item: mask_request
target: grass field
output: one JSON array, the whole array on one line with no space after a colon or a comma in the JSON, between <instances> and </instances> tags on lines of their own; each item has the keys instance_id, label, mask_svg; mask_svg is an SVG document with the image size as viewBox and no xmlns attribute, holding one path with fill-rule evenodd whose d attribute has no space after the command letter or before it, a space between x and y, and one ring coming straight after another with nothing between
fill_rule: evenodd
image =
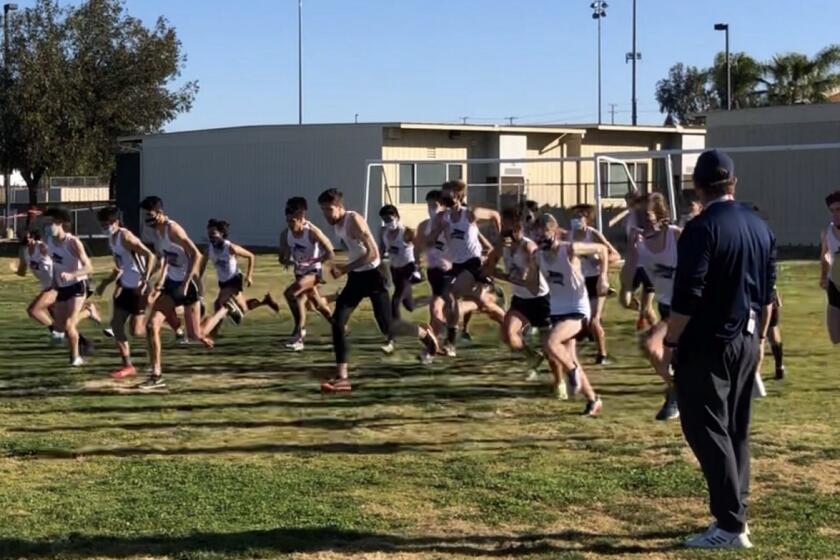
<instances>
[{"instance_id":1,"label":"grass field","mask_svg":"<svg viewBox=\"0 0 840 560\"><path fill-rule=\"evenodd\" d=\"M117 364L115 349L100 334L98 355L83 370L69 371L65 350L49 347L45 331L25 317L25 306L35 291L35 279L13 276L5 260L0 271L0 557L69 558L383 557L690 558L728 555L690 552L678 547L685 537L708 522L704 482L676 423L656 423L652 418L661 402L660 386L636 351L632 314L609 301L606 324L614 365L586 368L606 403L601 419L579 418L583 403L552 400L546 387L525 381L522 361L498 347L496 331L482 317L476 321L477 344L427 369L415 364L416 344L407 340L393 357L381 356L367 307L352 318L354 394L348 397L321 397L316 377L329 374L332 356L326 324L313 314L310 318L310 345L302 356L286 352L281 343L292 328L288 313L254 312L239 329L228 325L214 350L174 348L170 332L165 334L164 362L169 394L135 395L105 375ZM768 381L769 396L754 407L752 526L755 547L749 558L840 558L840 353L826 342L816 263L782 263L780 288L784 298L783 327L790 376L783 382ZM270 287L279 294L286 279L268 256L257 267L255 295ZM107 259L96 259L99 271L107 271ZM146 364L141 345L137 345L138 364ZM592 361L592 347L584 348L585 364Z\"/></svg>"}]
</instances>

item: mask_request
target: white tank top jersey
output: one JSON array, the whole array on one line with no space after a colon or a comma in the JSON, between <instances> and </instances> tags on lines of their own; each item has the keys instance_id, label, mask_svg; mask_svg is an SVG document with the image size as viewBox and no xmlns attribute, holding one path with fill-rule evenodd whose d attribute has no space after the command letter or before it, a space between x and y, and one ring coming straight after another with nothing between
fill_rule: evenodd
<instances>
[{"instance_id":1,"label":"white tank top jersey","mask_svg":"<svg viewBox=\"0 0 840 560\"><path fill-rule=\"evenodd\" d=\"M34 245L32 253L28 247L24 249L26 253L27 266L40 283L43 290L51 289L53 283L53 262L49 254L49 249L47 249L47 254L43 254L41 250L41 243Z\"/></svg>"},{"instance_id":2,"label":"white tank top jersey","mask_svg":"<svg viewBox=\"0 0 840 560\"><path fill-rule=\"evenodd\" d=\"M82 281L87 280L88 276L84 275L69 281L63 281L59 278L62 272L75 272L82 269L82 264L78 256L72 253L69 248L70 242L78 238L70 234L66 234L64 241L59 242L51 237L47 242L49 252L53 265L53 273L54 285L60 288L70 286Z\"/></svg>"},{"instance_id":3,"label":"white tank top jersey","mask_svg":"<svg viewBox=\"0 0 840 560\"><path fill-rule=\"evenodd\" d=\"M215 248L212 243L208 245L208 255L216 270L217 278L220 283L228 281L240 273L237 261L235 255L230 251L231 244L229 240L225 239L219 249Z\"/></svg>"},{"instance_id":4,"label":"white tank top jersey","mask_svg":"<svg viewBox=\"0 0 840 560\"><path fill-rule=\"evenodd\" d=\"M462 264L472 259L481 257L482 253L482 248L479 238L479 231L477 225L469 220L470 213L468 207L461 207L458 219L453 219L451 212L446 212L445 219L449 225L449 255L452 263Z\"/></svg>"},{"instance_id":5,"label":"white tank top jersey","mask_svg":"<svg viewBox=\"0 0 840 560\"><path fill-rule=\"evenodd\" d=\"M350 239L347 232L347 225L352 216L357 214L353 211L346 211L345 215L341 221L334 225L334 230L337 236L342 240L348 251L348 263L352 262L367 255L367 249L361 241ZM380 264L381 260L377 257L374 261L358 268L354 271L361 272L376 269Z\"/></svg>"},{"instance_id":6,"label":"white tank top jersey","mask_svg":"<svg viewBox=\"0 0 840 560\"><path fill-rule=\"evenodd\" d=\"M832 266L836 263L834 262L840 260L840 239L837 233L837 229L831 222L826 229L826 239L829 259Z\"/></svg>"},{"instance_id":7,"label":"white tank top jersey","mask_svg":"<svg viewBox=\"0 0 840 560\"><path fill-rule=\"evenodd\" d=\"M162 235L158 234L159 246L159 250L167 265L167 279L179 282L183 282L187 276L190 263L185 251L181 246L173 242L169 235L171 225L176 223L168 220L164 226L164 231Z\"/></svg>"},{"instance_id":8,"label":"white tank top jersey","mask_svg":"<svg viewBox=\"0 0 840 560\"><path fill-rule=\"evenodd\" d=\"M383 230L382 237L383 244L387 249L389 255L390 265L393 268L401 268L411 263L415 263L414 248L414 244L405 241L405 234L406 228L401 225L396 229L396 234L393 238L388 230Z\"/></svg>"},{"instance_id":9,"label":"white tank top jersey","mask_svg":"<svg viewBox=\"0 0 840 560\"><path fill-rule=\"evenodd\" d=\"M143 277L144 273L144 267L135 253L124 246L124 228L120 228L115 235L109 237L108 241L110 249L120 270L119 283L122 287L132 289L138 288Z\"/></svg>"},{"instance_id":10,"label":"white tank top jersey","mask_svg":"<svg viewBox=\"0 0 840 560\"><path fill-rule=\"evenodd\" d=\"M445 234L441 233L433 243L429 244L426 253L428 268L433 269L448 270L452 267L448 258L448 254ZM432 229L432 221L428 220L425 227L425 235L428 236Z\"/></svg>"},{"instance_id":11,"label":"white tank top jersey","mask_svg":"<svg viewBox=\"0 0 840 560\"><path fill-rule=\"evenodd\" d=\"M287 230L287 243L294 266L294 272L296 276L300 276L309 274L320 271L323 267L320 261L321 255L321 249L319 244L312 239L313 235L309 222L305 222L300 237L296 237L291 230Z\"/></svg>"},{"instance_id":12,"label":"white tank top jersey","mask_svg":"<svg viewBox=\"0 0 840 560\"><path fill-rule=\"evenodd\" d=\"M672 297L674 277L677 265L677 241L676 234L677 228L669 225L666 235L664 249L659 252L653 252L648 248L647 243L644 239L637 244L639 259L639 266L643 267L646 273L654 285L656 302L670 306Z\"/></svg>"},{"instance_id":13,"label":"white tank top jersey","mask_svg":"<svg viewBox=\"0 0 840 560\"><path fill-rule=\"evenodd\" d=\"M504 247L503 252L503 257L506 273L511 274L515 272L520 275L525 271L527 264L527 246L530 241L527 237L523 237L520 241L516 250L512 251L510 247ZM549 288L548 283L545 277L541 272L537 271L539 278L539 289L536 295L527 288L523 286L512 284L512 294L516 297L524 299L533 299L543 297L549 293Z\"/></svg>"},{"instance_id":14,"label":"white tank top jersey","mask_svg":"<svg viewBox=\"0 0 840 560\"><path fill-rule=\"evenodd\" d=\"M573 268L569 257L569 244L562 244L558 249L554 258L547 257L545 251L539 251L539 268L548 281L550 297L550 312L552 316L580 313L586 317L590 317L590 306L584 278L580 271Z\"/></svg>"},{"instance_id":15,"label":"white tank top jersey","mask_svg":"<svg viewBox=\"0 0 840 560\"><path fill-rule=\"evenodd\" d=\"M585 277L600 276L601 267L600 258L595 255L582 257L580 258L581 270L584 276ZM596 242L593 228L587 226L582 241L586 243L594 243Z\"/></svg>"}]
</instances>

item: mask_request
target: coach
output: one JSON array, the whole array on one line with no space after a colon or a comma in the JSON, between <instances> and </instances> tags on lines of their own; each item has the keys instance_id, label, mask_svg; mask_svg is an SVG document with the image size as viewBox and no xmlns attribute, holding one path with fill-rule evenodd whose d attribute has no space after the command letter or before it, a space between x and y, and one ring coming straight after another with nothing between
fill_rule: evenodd
<instances>
[{"instance_id":1,"label":"coach","mask_svg":"<svg viewBox=\"0 0 840 560\"><path fill-rule=\"evenodd\" d=\"M674 374L683 433L699 462L707 482L714 521L706 532L686 542L686 546L700 548L751 548L746 519L750 459L748 444L751 398L760 348L768 328L772 289L775 283L775 239L768 225L748 206L734 200L736 180L733 161L723 152L710 149L699 156L693 175L695 188L704 206L703 212L687 224L678 242L678 259L670 317L665 342L665 363L670 362L673 354Z\"/></svg>"}]
</instances>

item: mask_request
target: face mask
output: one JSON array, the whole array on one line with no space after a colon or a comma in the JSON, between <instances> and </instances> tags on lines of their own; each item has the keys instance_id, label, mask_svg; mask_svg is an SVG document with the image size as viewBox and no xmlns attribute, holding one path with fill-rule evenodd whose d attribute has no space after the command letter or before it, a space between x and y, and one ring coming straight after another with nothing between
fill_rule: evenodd
<instances>
[{"instance_id":1,"label":"face mask","mask_svg":"<svg viewBox=\"0 0 840 560\"><path fill-rule=\"evenodd\" d=\"M584 226L584 225L581 219L577 218L573 218L570 222L570 226L571 230L575 231L582 230Z\"/></svg>"},{"instance_id":2,"label":"face mask","mask_svg":"<svg viewBox=\"0 0 840 560\"><path fill-rule=\"evenodd\" d=\"M384 225L385 229L389 231L393 231L397 229L399 225L397 220L393 220L389 222L385 222Z\"/></svg>"},{"instance_id":3,"label":"face mask","mask_svg":"<svg viewBox=\"0 0 840 560\"><path fill-rule=\"evenodd\" d=\"M444 196L442 200L443 205L449 208L451 208L455 206L455 201L453 197L449 196Z\"/></svg>"},{"instance_id":4,"label":"face mask","mask_svg":"<svg viewBox=\"0 0 840 560\"><path fill-rule=\"evenodd\" d=\"M62 229L60 224L53 223L46 226L45 234L49 237L58 237Z\"/></svg>"},{"instance_id":5,"label":"face mask","mask_svg":"<svg viewBox=\"0 0 840 560\"><path fill-rule=\"evenodd\" d=\"M433 220L437 217L438 213L437 208L428 208L428 214L430 219Z\"/></svg>"},{"instance_id":6,"label":"face mask","mask_svg":"<svg viewBox=\"0 0 840 560\"><path fill-rule=\"evenodd\" d=\"M156 218L151 216L146 216L145 221L145 223L149 226L154 226L157 222Z\"/></svg>"},{"instance_id":7,"label":"face mask","mask_svg":"<svg viewBox=\"0 0 840 560\"><path fill-rule=\"evenodd\" d=\"M220 237L210 237L209 239L211 244L215 246L219 246L219 245L223 244L223 239Z\"/></svg>"},{"instance_id":8,"label":"face mask","mask_svg":"<svg viewBox=\"0 0 840 560\"><path fill-rule=\"evenodd\" d=\"M501 231L501 237L504 239L513 240L514 238L514 234L513 229L506 229Z\"/></svg>"},{"instance_id":9,"label":"face mask","mask_svg":"<svg viewBox=\"0 0 840 560\"><path fill-rule=\"evenodd\" d=\"M554 239L552 238L544 238L540 241L539 246L539 248L544 251L548 251L552 249L554 244Z\"/></svg>"},{"instance_id":10,"label":"face mask","mask_svg":"<svg viewBox=\"0 0 840 560\"><path fill-rule=\"evenodd\" d=\"M112 235L116 234L119 229L119 227L117 223L113 223L109 224L105 224L102 228L104 233L111 235Z\"/></svg>"}]
</instances>

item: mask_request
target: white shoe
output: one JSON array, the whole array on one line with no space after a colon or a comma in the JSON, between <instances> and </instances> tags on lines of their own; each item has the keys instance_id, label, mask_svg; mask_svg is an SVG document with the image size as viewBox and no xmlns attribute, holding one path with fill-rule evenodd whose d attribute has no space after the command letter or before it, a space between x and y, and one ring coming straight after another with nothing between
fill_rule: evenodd
<instances>
[{"instance_id":1,"label":"white shoe","mask_svg":"<svg viewBox=\"0 0 840 560\"><path fill-rule=\"evenodd\" d=\"M559 400L568 400L569 397L566 386L563 382L560 385L554 386L554 396Z\"/></svg>"},{"instance_id":2,"label":"white shoe","mask_svg":"<svg viewBox=\"0 0 840 560\"><path fill-rule=\"evenodd\" d=\"M73 359L71 363L71 367L80 367L84 365L84 360L81 356L77 356L77 357Z\"/></svg>"},{"instance_id":3,"label":"white shoe","mask_svg":"<svg viewBox=\"0 0 840 560\"><path fill-rule=\"evenodd\" d=\"M535 369L530 369L526 375L525 380L525 381L532 382L538 381L540 377L540 373Z\"/></svg>"},{"instance_id":4,"label":"white shoe","mask_svg":"<svg viewBox=\"0 0 840 560\"><path fill-rule=\"evenodd\" d=\"M286 347L294 352L302 352L304 349L304 343L302 339L299 339L294 342L286 345Z\"/></svg>"},{"instance_id":5,"label":"white shoe","mask_svg":"<svg viewBox=\"0 0 840 560\"><path fill-rule=\"evenodd\" d=\"M748 523L745 523L744 528L744 532L748 537L751 536L751 531L749 526ZM707 532L717 528L717 521L713 521L709 526L707 530Z\"/></svg>"},{"instance_id":6,"label":"white shoe","mask_svg":"<svg viewBox=\"0 0 840 560\"><path fill-rule=\"evenodd\" d=\"M434 356L428 352L424 350L418 357L419 360L422 365L431 365L434 361Z\"/></svg>"},{"instance_id":7,"label":"white shoe","mask_svg":"<svg viewBox=\"0 0 840 560\"><path fill-rule=\"evenodd\" d=\"M745 531L741 533L734 533L719 529L715 523L707 531L686 541L685 546L690 548L713 549L748 549L754 547Z\"/></svg>"},{"instance_id":8,"label":"white shoe","mask_svg":"<svg viewBox=\"0 0 840 560\"><path fill-rule=\"evenodd\" d=\"M450 344L446 344L442 347L442 351L445 356L453 358L457 356L456 350L454 346Z\"/></svg>"},{"instance_id":9,"label":"white shoe","mask_svg":"<svg viewBox=\"0 0 840 560\"><path fill-rule=\"evenodd\" d=\"M763 398L767 396L767 392L761 376L759 373L756 373L755 378L752 394L753 398Z\"/></svg>"},{"instance_id":10,"label":"white shoe","mask_svg":"<svg viewBox=\"0 0 840 560\"><path fill-rule=\"evenodd\" d=\"M390 355L394 353L395 349L394 341L390 340L392 341L388 341L385 345L381 347L381 351L386 355Z\"/></svg>"},{"instance_id":11,"label":"white shoe","mask_svg":"<svg viewBox=\"0 0 840 560\"><path fill-rule=\"evenodd\" d=\"M186 336L182 338L178 339L177 344L179 346L189 346L195 343Z\"/></svg>"},{"instance_id":12,"label":"white shoe","mask_svg":"<svg viewBox=\"0 0 840 560\"><path fill-rule=\"evenodd\" d=\"M65 336L66 335L62 332L52 331L50 334L50 342L53 344L59 344L64 341Z\"/></svg>"},{"instance_id":13,"label":"white shoe","mask_svg":"<svg viewBox=\"0 0 840 560\"><path fill-rule=\"evenodd\" d=\"M108 337L111 338L115 338L115 334L112 328L107 328L102 330L103 334Z\"/></svg>"}]
</instances>

